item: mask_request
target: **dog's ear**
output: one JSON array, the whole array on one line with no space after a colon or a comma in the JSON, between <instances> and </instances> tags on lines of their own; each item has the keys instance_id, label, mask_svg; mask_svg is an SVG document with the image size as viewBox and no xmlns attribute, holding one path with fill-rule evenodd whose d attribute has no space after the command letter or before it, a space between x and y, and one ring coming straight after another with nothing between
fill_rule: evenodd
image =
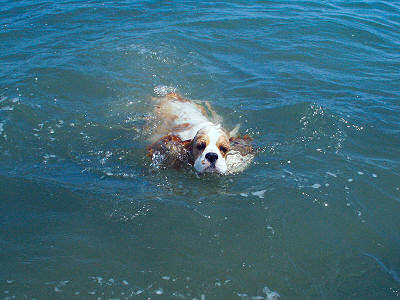
<instances>
[{"instance_id":1,"label":"dog's ear","mask_svg":"<svg viewBox=\"0 0 400 300\"><path fill-rule=\"evenodd\" d=\"M166 135L154 143L150 145L147 149L147 154L151 159L153 156L153 154L158 152L164 154L164 159L163 164L176 167L180 166L184 163L191 162L192 158L191 149L192 141L190 140L182 141L178 136L174 135Z\"/></svg>"},{"instance_id":2,"label":"dog's ear","mask_svg":"<svg viewBox=\"0 0 400 300\"><path fill-rule=\"evenodd\" d=\"M239 124L237 124L229 133L229 137L232 138L234 138L238 136L238 133L241 125Z\"/></svg>"},{"instance_id":3,"label":"dog's ear","mask_svg":"<svg viewBox=\"0 0 400 300\"><path fill-rule=\"evenodd\" d=\"M193 140L185 140L187 141L183 141L182 144L184 148L186 151L187 158L189 162L189 163L193 164L194 159L193 158Z\"/></svg>"},{"instance_id":4,"label":"dog's ear","mask_svg":"<svg viewBox=\"0 0 400 300\"><path fill-rule=\"evenodd\" d=\"M193 140L184 140L186 141L182 141L182 144L183 146L186 150L191 152L193 147Z\"/></svg>"},{"instance_id":5,"label":"dog's ear","mask_svg":"<svg viewBox=\"0 0 400 300\"><path fill-rule=\"evenodd\" d=\"M245 156L246 155L250 153L253 153L254 151L252 146L251 143L253 139L249 136L247 135L242 136L244 137L237 136L239 137L232 137L229 139L230 143L230 150L232 150L239 151L241 155Z\"/></svg>"},{"instance_id":6,"label":"dog's ear","mask_svg":"<svg viewBox=\"0 0 400 300\"><path fill-rule=\"evenodd\" d=\"M169 135L164 136L158 140L147 147L149 157L150 156L151 157L154 152L157 151L170 150L172 149L177 150L182 149L180 150L185 150L190 152L192 149L192 140L188 140L182 141L180 137L173 135L169 134Z\"/></svg>"},{"instance_id":7,"label":"dog's ear","mask_svg":"<svg viewBox=\"0 0 400 300\"><path fill-rule=\"evenodd\" d=\"M147 147L147 153L149 157L152 157L153 153L157 151L161 151L164 152L173 149L175 150L175 152L180 149L182 149L186 148L185 143L186 145L187 141L182 141L178 136L174 135L166 135L161 138Z\"/></svg>"}]
</instances>

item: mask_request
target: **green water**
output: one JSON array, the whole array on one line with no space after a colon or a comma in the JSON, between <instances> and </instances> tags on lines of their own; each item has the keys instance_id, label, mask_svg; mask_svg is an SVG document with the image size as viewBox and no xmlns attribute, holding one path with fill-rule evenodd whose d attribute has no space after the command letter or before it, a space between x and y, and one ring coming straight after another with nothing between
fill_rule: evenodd
<instances>
[{"instance_id":1,"label":"green water","mask_svg":"<svg viewBox=\"0 0 400 300\"><path fill-rule=\"evenodd\" d=\"M394 299L400 296L400 116L399 112L400 40L400 5L395 1L190 2L124 1L117 2L77 1L0 1L0 299ZM146 156L147 135L144 127L151 112L148 100L167 91L176 91L189 98L207 100L224 119L224 126L230 130L239 122L241 134L250 134L259 152L251 166L242 173L228 176L199 176L192 170L158 169Z\"/></svg>"}]
</instances>

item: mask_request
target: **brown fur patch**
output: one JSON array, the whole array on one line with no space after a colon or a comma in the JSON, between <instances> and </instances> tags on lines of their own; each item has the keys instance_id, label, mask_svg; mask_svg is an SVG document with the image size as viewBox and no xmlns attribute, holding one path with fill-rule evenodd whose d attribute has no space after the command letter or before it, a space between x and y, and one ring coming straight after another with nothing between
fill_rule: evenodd
<instances>
[{"instance_id":1,"label":"brown fur patch","mask_svg":"<svg viewBox=\"0 0 400 300\"><path fill-rule=\"evenodd\" d=\"M161 138L147 147L147 153L149 157L152 157L153 153L160 150L165 146L171 143L180 144L184 148L186 148L191 142L190 140L184 141L181 140L178 136L174 135L166 135Z\"/></svg>"},{"instance_id":2,"label":"brown fur patch","mask_svg":"<svg viewBox=\"0 0 400 300\"><path fill-rule=\"evenodd\" d=\"M242 155L246 155L250 153L253 153L254 151L252 146L251 143L253 139L249 136L247 135L242 136L244 137L235 137L237 138L231 137L229 140L230 144L230 148L233 150L239 151L241 154Z\"/></svg>"},{"instance_id":3,"label":"brown fur patch","mask_svg":"<svg viewBox=\"0 0 400 300\"><path fill-rule=\"evenodd\" d=\"M187 130L191 128L193 126L189 123L182 123L184 124L180 124L172 128L173 133L174 132L177 132Z\"/></svg>"},{"instance_id":4,"label":"brown fur patch","mask_svg":"<svg viewBox=\"0 0 400 300\"><path fill-rule=\"evenodd\" d=\"M147 154L151 159L155 153L158 152L166 156L162 164L174 167L179 167L186 163L192 163L192 158L191 154L192 146L192 141L190 140L182 141L178 136L172 135L166 135L158 140L147 147Z\"/></svg>"},{"instance_id":5,"label":"brown fur patch","mask_svg":"<svg viewBox=\"0 0 400 300\"><path fill-rule=\"evenodd\" d=\"M221 153L221 155L225 158L227 153L229 152L230 148L230 143L226 135L221 135L218 139L216 144L218 148ZM223 151L224 150L226 151Z\"/></svg>"},{"instance_id":6,"label":"brown fur patch","mask_svg":"<svg viewBox=\"0 0 400 300\"><path fill-rule=\"evenodd\" d=\"M199 104L195 104L197 108L201 111L202 115L207 117L208 115L208 114L206 110L203 106Z\"/></svg>"},{"instance_id":7,"label":"brown fur patch","mask_svg":"<svg viewBox=\"0 0 400 300\"><path fill-rule=\"evenodd\" d=\"M194 161L201 155L204 150L208 145L210 141L208 135L202 133L197 135L196 135L193 141L192 149L193 157ZM199 147L204 144L204 146L201 150Z\"/></svg>"},{"instance_id":8,"label":"brown fur patch","mask_svg":"<svg viewBox=\"0 0 400 300\"><path fill-rule=\"evenodd\" d=\"M178 94L173 92L171 93L169 93L166 95L168 99L173 99L177 100L181 102L187 102L191 101L189 100L185 98L184 98Z\"/></svg>"}]
</instances>

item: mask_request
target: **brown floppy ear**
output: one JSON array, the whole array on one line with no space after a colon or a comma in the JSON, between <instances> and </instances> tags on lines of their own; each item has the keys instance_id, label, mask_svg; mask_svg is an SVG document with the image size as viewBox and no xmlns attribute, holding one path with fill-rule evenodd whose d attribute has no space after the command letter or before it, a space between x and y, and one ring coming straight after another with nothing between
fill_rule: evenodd
<instances>
[{"instance_id":1,"label":"brown floppy ear","mask_svg":"<svg viewBox=\"0 0 400 300\"><path fill-rule=\"evenodd\" d=\"M169 134L169 135L164 136L158 140L147 147L147 155L152 158L153 153L157 151L165 152L169 151L170 152L175 152L172 154L179 154L183 151L187 151L191 144L191 140L182 141L179 136Z\"/></svg>"},{"instance_id":2,"label":"brown floppy ear","mask_svg":"<svg viewBox=\"0 0 400 300\"><path fill-rule=\"evenodd\" d=\"M252 146L251 143L253 139L250 136L246 135L242 136L244 137L232 137L229 139L230 143L230 150L234 150L240 152L241 155L244 156L250 153L253 153L254 151Z\"/></svg>"},{"instance_id":3,"label":"brown floppy ear","mask_svg":"<svg viewBox=\"0 0 400 300\"><path fill-rule=\"evenodd\" d=\"M174 135L166 135L154 143L148 146L147 150L147 154L151 159L153 156L153 154L158 152L164 154L164 160L163 164L172 166L179 167L182 163L191 161L191 145L192 141L190 140L182 141L178 136Z\"/></svg>"},{"instance_id":4,"label":"brown floppy ear","mask_svg":"<svg viewBox=\"0 0 400 300\"><path fill-rule=\"evenodd\" d=\"M170 135L167 135L160 138L160 139L151 144L147 147L147 156L151 158L155 152L163 150L163 149L168 142L172 141L177 138L180 140L179 137L174 136Z\"/></svg>"},{"instance_id":5,"label":"brown floppy ear","mask_svg":"<svg viewBox=\"0 0 400 300\"><path fill-rule=\"evenodd\" d=\"M193 140L185 140L187 141L183 141L182 144L186 151L187 158L189 163L193 164L194 161L193 156Z\"/></svg>"},{"instance_id":6,"label":"brown floppy ear","mask_svg":"<svg viewBox=\"0 0 400 300\"><path fill-rule=\"evenodd\" d=\"M186 141L182 141L182 144L184 148L188 151L192 151L193 144L193 140L184 140Z\"/></svg>"}]
</instances>

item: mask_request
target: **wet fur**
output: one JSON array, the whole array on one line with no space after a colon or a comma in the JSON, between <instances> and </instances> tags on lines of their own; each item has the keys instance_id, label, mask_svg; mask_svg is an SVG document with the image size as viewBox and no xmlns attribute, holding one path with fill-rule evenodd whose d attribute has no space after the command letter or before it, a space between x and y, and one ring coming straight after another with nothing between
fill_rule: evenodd
<instances>
[{"instance_id":1,"label":"wet fur","mask_svg":"<svg viewBox=\"0 0 400 300\"><path fill-rule=\"evenodd\" d=\"M196 130L196 128L190 128L196 126L196 120L188 120L188 122L176 123L177 117L176 112L171 110L168 101L176 101L193 105L197 108L198 112L204 117L201 121L206 120L214 124L220 124L222 119L212 108L208 101L203 104L195 103L175 93L170 93L164 97L152 98L155 105L156 127L151 138L152 142L147 148L147 153L150 158L154 159L156 155L163 155L162 164L167 167L179 168L185 165L194 165L196 159L199 155L198 151L196 147L199 139L203 138L201 130ZM248 136L238 137L237 133L239 126L236 126L230 133L221 127L225 137L218 141L219 144L229 149L226 153L221 153L224 159L231 150L239 151L243 156L253 152L253 148L251 144L252 139ZM201 119L200 115L196 113L195 118ZM191 137L183 140L182 136ZM192 133L197 131L195 135Z\"/></svg>"}]
</instances>

